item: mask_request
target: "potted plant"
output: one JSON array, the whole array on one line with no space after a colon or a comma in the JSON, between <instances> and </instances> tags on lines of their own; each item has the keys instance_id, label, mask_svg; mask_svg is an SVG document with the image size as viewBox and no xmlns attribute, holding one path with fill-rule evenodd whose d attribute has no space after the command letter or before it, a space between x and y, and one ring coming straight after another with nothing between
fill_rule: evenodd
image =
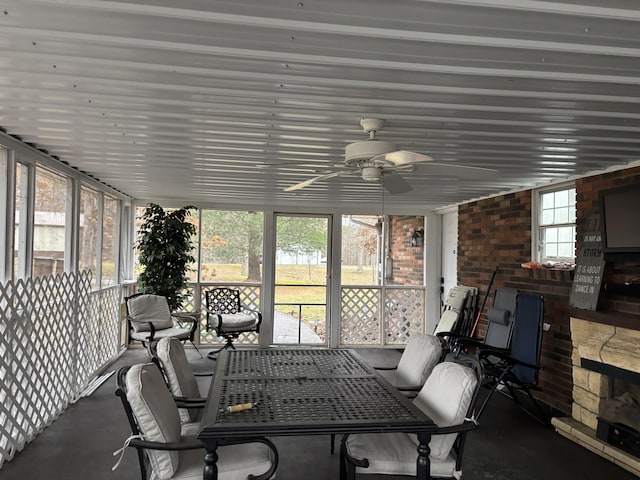
<instances>
[{"instance_id":1,"label":"potted plant","mask_svg":"<svg viewBox=\"0 0 640 480\"><path fill-rule=\"evenodd\" d=\"M160 205L150 203L141 217L142 224L138 233L137 246L139 253L139 261L143 269L138 278L138 287L140 292L165 296L172 311L180 310L186 297L184 291L187 285L188 279L186 275L189 268L189 264L194 262L192 237L197 232L194 224L189 222L188 217L194 206L186 206L177 210L165 211Z\"/></svg>"}]
</instances>

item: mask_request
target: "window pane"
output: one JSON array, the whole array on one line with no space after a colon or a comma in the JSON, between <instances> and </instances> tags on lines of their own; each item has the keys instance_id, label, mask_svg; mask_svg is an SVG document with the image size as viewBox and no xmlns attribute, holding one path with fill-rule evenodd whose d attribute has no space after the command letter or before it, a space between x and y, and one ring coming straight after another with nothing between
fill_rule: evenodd
<instances>
[{"instance_id":1,"label":"window pane","mask_svg":"<svg viewBox=\"0 0 640 480\"><path fill-rule=\"evenodd\" d=\"M563 190L555 192L554 193L555 208L561 207L565 207L569 205L569 191L567 190Z\"/></svg>"},{"instance_id":2,"label":"window pane","mask_svg":"<svg viewBox=\"0 0 640 480\"><path fill-rule=\"evenodd\" d=\"M558 241L561 242L572 242L574 239L574 228L572 227L562 227L558 229Z\"/></svg>"},{"instance_id":3,"label":"window pane","mask_svg":"<svg viewBox=\"0 0 640 480\"><path fill-rule=\"evenodd\" d=\"M557 243L558 239L558 229L556 228L546 228L545 231L544 241L547 243Z\"/></svg>"},{"instance_id":4,"label":"window pane","mask_svg":"<svg viewBox=\"0 0 640 480\"><path fill-rule=\"evenodd\" d=\"M558 257L561 258L569 258L573 257L574 253L573 248L571 243L561 243L559 244L558 245Z\"/></svg>"},{"instance_id":5,"label":"window pane","mask_svg":"<svg viewBox=\"0 0 640 480\"><path fill-rule=\"evenodd\" d=\"M381 277L377 260L380 237L379 233L378 216L361 216L343 215L342 221L341 281L343 285L379 285Z\"/></svg>"},{"instance_id":6,"label":"window pane","mask_svg":"<svg viewBox=\"0 0 640 480\"><path fill-rule=\"evenodd\" d=\"M568 207L562 207L564 208L559 208L555 210L554 221L555 224L566 223L568 223L569 219L569 211Z\"/></svg>"},{"instance_id":7,"label":"window pane","mask_svg":"<svg viewBox=\"0 0 640 480\"><path fill-rule=\"evenodd\" d=\"M81 188L80 203L80 233L79 256L79 270L90 270L92 274L92 287L97 286L97 280L96 276L97 268L97 255L99 228L99 192L84 186Z\"/></svg>"},{"instance_id":8,"label":"window pane","mask_svg":"<svg viewBox=\"0 0 640 480\"><path fill-rule=\"evenodd\" d=\"M557 256L558 247L556 243L552 243L548 244L545 244L544 253L545 258L556 258Z\"/></svg>"},{"instance_id":9,"label":"window pane","mask_svg":"<svg viewBox=\"0 0 640 480\"><path fill-rule=\"evenodd\" d=\"M36 277L64 272L66 203L67 195L67 180L61 176L42 168L36 168L36 175L34 226L33 276Z\"/></svg>"},{"instance_id":10,"label":"window pane","mask_svg":"<svg viewBox=\"0 0 640 480\"><path fill-rule=\"evenodd\" d=\"M552 210L543 210L542 212L541 221L541 225L548 225L553 224L554 218L554 211Z\"/></svg>"},{"instance_id":11,"label":"window pane","mask_svg":"<svg viewBox=\"0 0 640 480\"><path fill-rule=\"evenodd\" d=\"M541 195L541 206L543 210L546 209L552 209L554 206L554 194L552 193L545 193Z\"/></svg>"},{"instance_id":12,"label":"window pane","mask_svg":"<svg viewBox=\"0 0 640 480\"><path fill-rule=\"evenodd\" d=\"M261 282L262 274L263 212L202 210L202 242L200 274L202 282Z\"/></svg>"},{"instance_id":13,"label":"window pane","mask_svg":"<svg viewBox=\"0 0 640 480\"><path fill-rule=\"evenodd\" d=\"M117 246L117 214L118 200L109 196L104 196L103 228L102 261L102 278L101 287L104 288L115 284L117 279L115 270Z\"/></svg>"}]
</instances>

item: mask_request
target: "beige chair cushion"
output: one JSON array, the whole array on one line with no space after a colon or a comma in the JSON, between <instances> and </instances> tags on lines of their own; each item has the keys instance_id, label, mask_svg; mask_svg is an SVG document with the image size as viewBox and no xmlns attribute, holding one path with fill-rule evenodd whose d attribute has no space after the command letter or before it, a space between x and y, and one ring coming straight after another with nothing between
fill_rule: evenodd
<instances>
[{"instance_id":1,"label":"beige chair cushion","mask_svg":"<svg viewBox=\"0 0 640 480\"><path fill-rule=\"evenodd\" d=\"M274 460L272 452L266 445L259 443L244 444L218 447L217 452L219 456L217 464L219 480L246 480L250 474L257 475L265 473L271 466ZM202 480L203 476L204 456L204 450L190 450L180 452L179 467L173 478L181 480Z\"/></svg>"},{"instance_id":2,"label":"beige chair cushion","mask_svg":"<svg viewBox=\"0 0 640 480\"><path fill-rule=\"evenodd\" d=\"M473 397L474 392L478 382L475 372L470 368L454 362L442 362L435 367L418 395L414 400L414 404L424 412L440 427L452 426L463 423ZM431 457L440 460L446 459L450 452L457 435L454 433L450 434L433 436L430 443Z\"/></svg>"},{"instance_id":3,"label":"beige chair cushion","mask_svg":"<svg viewBox=\"0 0 640 480\"><path fill-rule=\"evenodd\" d=\"M256 325L258 319L257 314L251 313L236 313L234 314L218 314L217 316L221 317L222 321L222 327L217 328L218 333L240 331L245 331L252 328Z\"/></svg>"},{"instance_id":4,"label":"beige chair cushion","mask_svg":"<svg viewBox=\"0 0 640 480\"><path fill-rule=\"evenodd\" d=\"M443 312L443 313L434 331L434 335L441 332L452 332L457 324L459 317L459 312L452 310L447 310Z\"/></svg>"},{"instance_id":5,"label":"beige chair cushion","mask_svg":"<svg viewBox=\"0 0 640 480\"><path fill-rule=\"evenodd\" d=\"M156 349L156 355L161 364L172 395L182 397L197 398L201 397L199 388L191 367L188 362L183 345L177 338L166 337L159 340ZM203 409L199 408L187 409L179 409L180 418L183 423L188 422L194 422L198 421Z\"/></svg>"},{"instance_id":6,"label":"beige chair cushion","mask_svg":"<svg viewBox=\"0 0 640 480\"><path fill-rule=\"evenodd\" d=\"M442 354L442 346L440 340L436 337L432 335L422 334L414 334L410 338L400 359L397 368L394 385L399 388L421 387L425 382L431 373L435 365L440 361Z\"/></svg>"},{"instance_id":7,"label":"beige chair cushion","mask_svg":"<svg viewBox=\"0 0 640 480\"><path fill-rule=\"evenodd\" d=\"M357 468L358 472L365 474L405 475L415 477L418 443L415 436L403 433L353 435L349 437L347 444L350 454L358 458L368 458L370 467L364 468ZM455 455L451 452L445 459L436 459L430 456L431 470L431 477L452 477L455 469Z\"/></svg>"},{"instance_id":8,"label":"beige chair cushion","mask_svg":"<svg viewBox=\"0 0 640 480\"><path fill-rule=\"evenodd\" d=\"M127 398L142 434L146 440L166 443L179 441L181 437L181 426L177 408L172 396L167 387L159 369L154 363L133 365L127 372L126 381ZM152 469L156 477L160 480L171 479L179 466L179 455L177 451L146 450Z\"/></svg>"},{"instance_id":9,"label":"beige chair cushion","mask_svg":"<svg viewBox=\"0 0 640 480\"><path fill-rule=\"evenodd\" d=\"M174 327L173 321L166 297L156 295L144 294L129 299L127 302L127 307L129 315L132 319L132 325L135 332L149 331L148 322L152 322L156 330L167 329Z\"/></svg>"},{"instance_id":10,"label":"beige chair cushion","mask_svg":"<svg viewBox=\"0 0 640 480\"><path fill-rule=\"evenodd\" d=\"M167 337L174 337L181 340L185 340L189 338L190 334L189 330L180 327L174 326L173 327L159 330L155 330L154 339L156 340ZM130 338L134 340L146 341L150 335L148 329L147 331L143 331L131 333Z\"/></svg>"}]
</instances>

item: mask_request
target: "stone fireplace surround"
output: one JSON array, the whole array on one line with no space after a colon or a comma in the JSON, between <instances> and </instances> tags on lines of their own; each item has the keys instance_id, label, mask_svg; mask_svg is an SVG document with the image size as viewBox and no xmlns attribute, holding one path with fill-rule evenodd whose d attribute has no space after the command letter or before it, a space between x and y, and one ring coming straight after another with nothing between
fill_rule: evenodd
<instances>
[{"instance_id":1,"label":"stone fireplace surround","mask_svg":"<svg viewBox=\"0 0 640 480\"><path fill-rule=\"evenodd\" d=\"M553 417L552 422L557 432L564 436L640 477L640 459L596 438L597 418L601 401L607 399L610 389L608 376L581 367L581 359L591 360L640 374L640 318L636 317L631 321L621 322L633 328L618 327L615 316L622 314L610 313L612 318L608 319L600 314L594 316L592 311L584 314L574 313L588 319L571 316L573 388L572 417Z\"/></svg>"}]
</instances>

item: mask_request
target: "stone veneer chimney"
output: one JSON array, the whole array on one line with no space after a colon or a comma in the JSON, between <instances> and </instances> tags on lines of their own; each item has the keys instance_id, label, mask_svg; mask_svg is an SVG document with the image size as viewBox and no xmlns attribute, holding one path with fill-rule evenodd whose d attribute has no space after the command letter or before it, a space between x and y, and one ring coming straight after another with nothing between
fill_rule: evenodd
<instances>
[{"instance_id":1,"label":"stone veneer chimney","mask_svg":"<svg viewBox=\"0 0 640 480\"><path fill-rule=\"evenodd\" d=\"M572 358L573 372L573 395L572 418L557 417L551 420L557 432L640 477L640 459L596 438L597 417L600 412L600 402L607 399L610 391L610 377L581 367L581 359L587 359L627 370L633 372L640 373L640 331L599 323L571 317L571 333L573 348Z\"/></svg>"}]
</instances>

